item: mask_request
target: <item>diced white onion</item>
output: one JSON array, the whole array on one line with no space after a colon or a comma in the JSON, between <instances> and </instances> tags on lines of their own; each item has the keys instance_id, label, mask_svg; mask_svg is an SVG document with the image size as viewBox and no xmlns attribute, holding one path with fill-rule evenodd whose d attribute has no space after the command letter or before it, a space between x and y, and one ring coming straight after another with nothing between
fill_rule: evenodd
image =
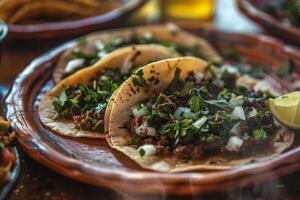
<instances>
[{"instance_id":1,"label":"diced white onion","mask_svg":"<svg viewBox=\"0 0 300 200\"><path fill-rule=\"evenodd\" d=\"M250 77L252 76L246 75L244 75L238 78L236 84L238 85L236 86L241 86L245 87L249 89L253 89L254 85L259 81L257 79Z\"/></svg>"},{"instance_id":2,"label":"diced white onion","mask_svg":"<svg viewBox=\"0 0 300 200\"><path fill-rule=\"evenodd\" d=\"M236 136L231 136L229 140L228 141L227 145L224 147L229 151L239 151L240 148L243 144L243 140Z\"/></svg>"},{"instance_id":3,"label":"diced white onion","mask_svg":"<svg viewBox=\"0 0 300 200\"><path fill-rule=\"evenodd\" d=\"M95 42L95 46L97 50L102 50L103 49L105 45L104 44L101 40L96 40Z\"/></svg>"},{"instance_id":4,"label":"diced white onion","mask_svg":"<svg viewBox=\"0 0 300 200\"><path fill-rule=\"evenodd\" d=\"M202 117L193 123L192 126L194 126L194 127L199 129L200 128L204 125L208 118L205 116Z\"/></svg>"},{"instance_id":5,"label":"diced white onion","mask_svg":"<svg viewBox=\"0 0 300 200\"><path fill-rule=\"evenodd\" d=\"M98 58L102 58L107 55L107 52L103 51L99 51L97 54Z\"/></svg>"},{"instance_id":6,"label":"diced white onion","mask_svg":"<svg viewBox=\"0 0 300 200\"><path fill-rule=\"evenodd\" d=\"M226 71L229 73L234 74L238 74L239 72L237 68L237 67L230 65L226 64L221 66L221 71L222 73Z\"/></svg>"},{"instance_id":7,"label":"diced white onion","mask_svg":"<svg viewBox=\"0 0 300 200\"><path fill-rule=\"evenodd\" d=\"M244 103L244 98L241 94L240 96L238 96L231 98L229 102L234 106L242 106Z\"/></svg>"},{"instance_id":8,"label":"diced white onion","mask_svg":"<svg viewBox=\"0 0 300 200\"><path fill-rule=\"evenodd\" d=\"M144 155L141 156L150 156L155 154L156 153L156 149L154 145L150 144L146 144L144 145L143 145L138 148L138 152L139 152L143 151Z\"/></svg>"},{"instance_id":9,"label":"diced white onion","mask_svg":"<svg viewBox=\"0 0 300 200\"><path fill-rule=\"evenodd\" d=\"M182 137L186 136L187 132L187 130L188 129L184 128L180 130L180 134Z\"/></svg>"},{"instance_id":10,"label":"diced white onion","mask_svg":"<svg viewBox=\"0 0 300 200\"><path fill-rule=\"evenodd\" d=\"M70 60L67 64L65 68L65 72L67 73L71 73L72 72L83 65L84 63L84 59L82 58L75 58L77 59Z\"/></svg>"},{"instance_id":11,"label":"diced white onion","mask_svg":"<svg viewBox=\"0 0 300 200\"><path fill-rule=\"evenodd\" d=\"M147 130L147 135L152 136L156 136L156 132L155 128L151 127L148 127Z\"/></svg>"},{"instance_id":12,"label":"diced white onion","mask_svg":"<svg viewBox=\"0 0 300 200\"><path fill-rule=\"evenodd\" d=\"M134 116L134 117L138 118L139 117L145 116L145 115L149 114L149 113L148 109L144 106L141 108L139 108L135 107L132 111L132 112Z\"/></svg>"},{"instance_id":13,"label":"diced white onion","mask_svg":"<svg viewBox=\"0 0 300 200\"><path fill-rule=\"evenodd\" d=\"M257 114L257 110L254 108L252 108L252 110L248 112L247 116L248 118L255 117Z\"/></svg>"},{"instance_id":14,"label":"diced white onion","mask_svg":"<svg viewBox=\"0 0 300 200\"><path fill-rule=\"evenodd\" d=\"M182 119L183 115L183 113L187 113L191 112L191 109L186 107L178 107L174 113L174 117L179 120Z\"/></svg>"},{"instance_id":15,"label":"diced white onion","mask_svg":"<svg viewBox=\"0 0 300 200\"><path fill-rule=\"evenodd\" d=\"M239 136L241 133L240 124L238 123L236 124L230 129L229 133L232 135Z\"/></svg>"},{"instance_id":16,"label":"diced white onion","mask_svg":"<svg viewBox=\"0 0 300 200\"><path fill-rule=\"evenodd\" d=\"M195 119L198 117L198 113L195 113L191 111L189 112L184 112L183 115L184 118Z\"/></svg>"},{"instance_id":17,"label":"diced white onion","mask_svg":"<svg viewBox=\"0 0 300 200\"><path fill-rule=\"evenodd\" d=\"M142 134L140 133L145 132L143 131L149 127L147 121L146 121L144 122L140 125L140 126L136 128L135 132L137 133L135 134Z\"/></svg>"},{"instance_id":18,"label":"diced white onion","mask_svg":"<svg viewBox=\"0 0 300 200\"><path fill-rule=\"evenodd\" d=\"M153 37L153 33L149 32L146 32L144 35L145 40L146 39L150 39L149 40L153 39L154 35Z\"/></svg>"},{"instance_id":19,"label":"diced white onion","mask_svg":"<svg viewBox=\"0 0 300 200\"><path fill-rule=\"evenodd\" d=\"M262 81L258 81L254 86L254 90L256 91L260 91L264 92L268 91L272 94L276 96L280 96L280 92L279 92L273 87L271 82L267 80L260 80Z\"/></svg>"},{"instance_id":20,"label":"diced white onion","mask_svg":"<svg viewBox=\"0 0 300 200\"><path fill-rule=\"evenodd\" d=\"M246 119L245 115L244 110L241 106L236 106L232 112L231 115L234 119L239 119L244 120Z\"/></svg>"},{"instance_id":21,"label":"diced white onion","mask_svg":"<svg viewBox=\"0 0 300 200\"><path fill-rule=\"evenodd\" d=\"M196 72L194 75L194 77L196 81L196 83L200 83L202 80L204 76L202 72Z\"/></svg>"},{"instance_id":22,"label":"diced white onion","mask_svg":"<svg viewBox=\"0 0 300 200\"><path fill-rule=\"evenodd\" d=\"M282 125L278 120L274 118L274 125L277 126L282 126Z\"/></svg>"}]
</instances>

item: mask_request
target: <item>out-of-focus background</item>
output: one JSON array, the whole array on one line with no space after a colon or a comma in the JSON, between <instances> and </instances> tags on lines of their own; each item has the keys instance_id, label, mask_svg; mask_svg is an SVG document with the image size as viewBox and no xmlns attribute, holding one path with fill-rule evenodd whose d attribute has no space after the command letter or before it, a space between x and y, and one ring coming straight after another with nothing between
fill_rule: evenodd
<instances>
[{"instance_id":1,"label":"out-of-focus background","mask_svg":"<svg viewBox=\"0 0 300 200\"><path fill-rule=\"evenodd\" d=\"M220 30L225 31L232 32L251 33L255 33L259 31L257 26L243 15L237 8L236 0L149 0L149 2L138 11L129 21L134 24L147 23L153 23L161 21L172 21L180 24L187 27L191 26L195 27L204 25L208 26L212 26Z\"/></svg>"}]
</instances>

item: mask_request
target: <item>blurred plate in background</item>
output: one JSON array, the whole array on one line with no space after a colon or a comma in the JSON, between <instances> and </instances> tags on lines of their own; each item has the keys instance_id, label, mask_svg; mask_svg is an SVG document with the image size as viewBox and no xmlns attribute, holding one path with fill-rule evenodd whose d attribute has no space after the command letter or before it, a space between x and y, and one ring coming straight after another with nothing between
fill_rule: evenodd
<instances>
[{"instance_id":1,"label":"blurred plate in background","mask_svg":"<svg viewBox=\"0 0 300 200\"><path fill-rule=\"evenodd\" d=\"M101 15L93 16L85 18L72 21L68 21L50 22L38 24L8 24L9 30L8 40L17 39L45 39L63 37L68 37L77 36L83 33L86 33L93 30L98 30L107 28L111 28L118 25L121 25L128 16L143 5L148 0L131 0L122 2L120 6Z\"/></svg>"},{"instance_id":2,"label":"blurred plate in background","mask_svg":"<svg viewBox=\"0 0 300 200\"><path fill-rule=\"evenodd\" d=\"M266 12L264 11L268 5L272 2L276 2L273 0L238 0L239 9L248 17L259 25L270 34L279 38L291 44L298 45L299 47L300 43L300 28L293 26L289 26L278 20Z\"/></svg>"}]
</instances>

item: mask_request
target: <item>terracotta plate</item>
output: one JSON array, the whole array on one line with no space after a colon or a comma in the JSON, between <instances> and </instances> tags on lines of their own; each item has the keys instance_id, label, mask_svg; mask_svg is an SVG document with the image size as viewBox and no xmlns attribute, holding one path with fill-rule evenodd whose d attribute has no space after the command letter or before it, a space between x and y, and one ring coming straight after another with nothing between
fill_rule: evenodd
<instances>
[{"instance_id":1,"label":"terracotta plate","mask_svg":"<svg viewBox=\"0 0 300 200\"><path fill-rule=\"evenodd\" d=\"M300 46L300 29L299 27L287 26L269 14L263 11L266 6L272 1L275 1L273 0L239 0L238 3L240 10L248 17L252 20L257 23L269 33L279 38L292 44L294 44Z\"/></svg>"},{"instance_id":2,"label":"terracotta plate","mask_svg":"<svg viewBox=\"0 0 300 200\"><path fill-rule=\"evenodd\" d=\"M69 21L48 23L27 25L9 24L9 30L8 39L47 39L57 37L68 37L75 36L95 30L110 28L114 27L117 24L121 24L128 15L136 10L142 6L148 0L132 0L123 3L120 7L115 8L115 9L101 15L95 16L73 21Z\"/></svg>"},{"instance_id":3,"label":"terracotta plate","mask_svg":"<svg viewBox=\"0 0 300 200\"><path fill-rule=\"evenodd\" d=\"M183 195L230 189L273 179L293 172L300 168L300 147L297 147L299 139L291 150L271 160L265 162L250 164L230 171L198 172L173 174L167 173L160 173L142 170L132 161L109 147L104 140L78 139L63 137L49 131L43 127L38 117L37 110L41 96L54 85L51 79L55 64L61 52L72 46L75 42L69 42L35 59L17 78L6 99L6 116L11 122L14 128L18 133L18 141L21 146L32 158L59 173L79 181L99 186L132 193L147 194L151 193ZM271 75L286 57L293 59L296 65L300 65L300 56L297 50L284 46L278 41L265 36L245 36L233 34L220 33L212 30L203 30L198 32L208 38L218 49L223 48L234 47L242 54L247 62L266 64ZM286 89L291 89L289 84L280 81Z\"/></svg>"}]
</instances>

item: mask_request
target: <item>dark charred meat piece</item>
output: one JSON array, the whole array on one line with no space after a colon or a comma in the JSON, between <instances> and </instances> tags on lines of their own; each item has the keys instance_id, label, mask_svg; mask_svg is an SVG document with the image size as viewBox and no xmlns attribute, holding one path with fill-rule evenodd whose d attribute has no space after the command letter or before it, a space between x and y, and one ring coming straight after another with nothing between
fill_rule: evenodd
<instances>
[{"instance_id":1,"label":"dark charred meat piece","mask_svg":"<svg viewBox=\"0 0 300 200\"><path fill-rule=\"evenodd\" d=\"M186 145L182 145L175 148L173 152L177 157L185 159L194 158L194 159L199 158L200 158L203 153L203 151L200 145L197 145L190 144Z\"/></svg>"},{"instance_id":2,"label":"dark charred meat piece","mask_svg":"<svg viewBox=\"0 0 300 200\"><path fill-rule=\"evenodd\" d=\"M236 74L230 73L225 73L227 72L223 73L223 76L224 86L228 88L232 88L235 87L237 78Z\"/></svg>"},{"instance_id":3,"label":"dark charred meat piece","mask_svg":"<svg viewBox=\"0 0 300 200\"><path fill-rule=\"evenodd\" d=\"M265 149L270 146L270 140L266 139L256 139L258 140L253 139L251 140L244 141L242 146L241 147L240 151L243 153L247 154L255 152L257 152L261 149Z\"/></svg>"},{"instance_id":4,"label":"dark charred meat piece","mask_svg":"<svg viewBox=\"0 0 300 200\"><path fill-rule=\"evenodd\" d=\"M73 116L73 121L75 125L76 128L80 130L95 131L103 131L104 119L104 112L97 112L94 110L89 111L83 112L79 115Z\"/></svg>"},{"instance_id":5,"label":"dark charred meat piece","mask_svg":"<svg viewBox=\"0 0 300 200\"><path fill-rule=\"evenodd\" d=\"M166 95L162 94L159 95L160 97L161 102L158 104L156 106L159 111L163 111L161 110L166 109L171 112L174 112L176 108L176 104Z\"/></svg>"},{"instance_id":6,"label":"dark charred meat piece","mask_svg":"<svg viewBox=\"0 0 300 200\"><path fill-rule=\"evenodd\" d=\"M222 148L224 145L220 137L216 136L214 137L214 141L210 143L207 143L204 145L203 146L204 151L208 153L216 153L221 152Z\"/></svg>"}]
</instances>

